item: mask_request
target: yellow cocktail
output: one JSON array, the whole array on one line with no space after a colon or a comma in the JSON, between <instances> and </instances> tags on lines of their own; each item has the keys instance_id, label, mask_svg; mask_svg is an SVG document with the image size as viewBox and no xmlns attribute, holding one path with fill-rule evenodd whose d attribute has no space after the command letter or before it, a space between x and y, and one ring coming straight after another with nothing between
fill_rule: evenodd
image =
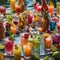
<instances>
[{"instance_id":1,"label":"yellow cocktail","mask_svg":"<svg viewBox=\"0 0 60 60\"><path fill-rule=\"evenodd\" d=\"M22 51L21 46L17 45L15 45L13 50L14 56L14 60L21 60L21 49Z\"/></svg>"},{"instance_id":2,"label":"yellow cocktail","mask_svg":"<svg viewBox=\"0 0 60 60\"><path fill-rule=\"evenodd\" d=\"M10 0L10 5L11 11L15 11L15 0Z\"/></svg>"}]
</instances>

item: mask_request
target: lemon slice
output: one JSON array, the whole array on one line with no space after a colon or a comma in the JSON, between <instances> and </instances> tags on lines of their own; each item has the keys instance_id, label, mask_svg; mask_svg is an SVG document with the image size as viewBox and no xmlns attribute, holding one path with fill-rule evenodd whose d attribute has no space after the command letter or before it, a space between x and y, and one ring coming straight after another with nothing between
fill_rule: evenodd
<instances>
[{"instance_id":1,"label":"lemon slice","mask_svg":"<svg viewBox=\"0 0 60 60\"><path fill-rule=\"evenodd\" d=\"M50 36L50 34L48 33L44 33L43 36L46 37Z\"/></svg>"}]
</instances>

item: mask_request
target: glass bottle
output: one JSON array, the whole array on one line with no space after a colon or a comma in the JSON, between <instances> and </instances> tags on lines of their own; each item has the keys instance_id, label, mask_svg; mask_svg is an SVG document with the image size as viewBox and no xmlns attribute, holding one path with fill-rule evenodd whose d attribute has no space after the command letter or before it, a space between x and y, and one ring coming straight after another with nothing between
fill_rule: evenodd
<instances>
[{"instance_id":1,"label":"glass bottle","mask_svg":"<svg viewBox=\"0 0 60 60\"><path fill-rule=\"evenodd\" d=\"M49 26L49 17L48 12L48 8L46 4L46 0L41 0L42 2L42 12L41 12L42 14L42 18L40 22L41 22L40 25L41 23L41 28L45 28L43 29L48 30Z\"/></svg>"}]
</instances>

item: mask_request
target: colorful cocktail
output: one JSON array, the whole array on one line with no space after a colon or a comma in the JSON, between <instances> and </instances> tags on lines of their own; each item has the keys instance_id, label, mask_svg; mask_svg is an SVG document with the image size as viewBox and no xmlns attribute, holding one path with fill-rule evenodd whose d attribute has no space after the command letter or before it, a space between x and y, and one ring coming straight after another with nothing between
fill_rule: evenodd
<instances>
[{"instance_id":1,"label":"colorful cocktail","mask_svg":"<svg viewBox=\"0 0 60 60\"><path fill-rule=\"evenodd\" d=\"M18 16L22 11L22 10L20 5L16 5L15 9L16 7L16 12Z\"/></svg>"},{"instance_id":2,"label":"colorful cocktail","mask_svg":"<svg viewBox=\"0 0 60 60\"><path fill-rule=\"evenodd\" d=\"M14 42L11 38L10 40L10 37L6 37L4 40L5 48L6 53L8 54L12 54Z\"/></svg>"},{"instance_id":3,"label":"colorful cocktail","mask_svg":"<svg viewBox=\"0 0 60 60\"><path fill-rule=\"evenodd\" d=\"M21 46L17 45L15 45L13 49L14 59L15 60L21 60L21 50L22 50Z\"/></svg>"},{"instance_id":4,"label":"colorful cocktail","mask_svg":"<svg viewBox=\"0 0 60 60\"><path fill-rule=\"evenodd\" d=\"M33 18L31 14L27 15L28 24L31 24L32 22L32 18Z\"/></svg>"},{"instance_id":5,"label":"colorful cocktail","mask_svg":"<svg viewBox=\"0 0 60 60\"><path fill-rule=\"evenodd\" d=\"M59 44L60 38L60 37L59 33L57 33L52 36L53 40L53 44Z\"/></svg>"},{"instance_id":6,"label":"colorful cocktail","mask_svg":"<svg viewBox=\"0 0 60 60\"><path fill-rule=\"evenodd\" d=\"M27 59L29 59L31 55L32 51L32 46L28 44L27 44L23 46L24 53L24 57Z\"/></svg>"},{"instance_id":7,"label":"colorful cocktail","mask_svg":"<svg viewBox=\"0 0 60 60\"><path fill-rule=\"evenodd\" d=\"M53 14L54 10L54 7L52 6L48 6L48 12L51 14Z\"/></svg>"},{"instance_id":8,"label":"colorful cocktail","mask_svg":"<svg viewBox=\"0 0 60 60\"><path fill-rule=\"evenodd\" d=\"M15 0L10 0L10 7L12 12L16 11L15 10Z\"/></svg>"},{"instance_id":9,"label":"colorful cocktail","mask_svg":"<svg viewBox=\"0 0 60 60\"><path fill-rule=\"evenodd\" d=\"M57 14L60 14L60 2L57 2L56 5L56 10Z\"/></svg>"},{"instance_id":10,"label":"colorful cocktail","mask_svg":"<svg viewBox=\"0 0 60 60\"><path fill-rule=\"evenodd\" d=\"M52 43L52 39L50 35L49 37L45 38L44 39L44 45L46 50L50 50Z\"/></svg>"},{"instance_id":11,"label":"colorful cocktail","mask_svg":"<svg viewBox=\"0 0 60 60\"><path fill-rule=\"evenodd\" d=\"M22 46L27 44L28 42L28 36L30 35L26 34L23 33L23 35L21 32L20 36L21 44Z\"/></svg>"},{"instance_id":12,"label":"colorful cocktail","mask_svg":"<svg viewBox=\"0 0 60 60\"><path fill-rule=\"evenodd\" d=\"M4 60L4 54L0 52L0 60Z\"/></svg>"},{"instance_id":13,"label":"colorful cocktail","mask_svg":"<svg viewBox=\"0 0 60 60\"><path fill-rule=\"evenodd\" d=\"M16 34L17 30L17 26L15 25L13 26L11 26L10 31L11 33Z\"/></svg>"},{"instance_id":14,"label":"colorful cocktail","mask_svg":"<svg viewBox=\"0 0 60 60\"><path fill-rule=\"evenodd\" d=\"M4 15L6 14L6 8L4 6L0 6L0 13Z\"/></svg>"},{"instance_id":15,"label":"colorful cocktail","mask_svg":"<svg viewBox=\"0 0 60 60\"><path fill-rule=\"evenodd\" d=\"M57 22L57 29L59 33L60 31L60 22Z\"/></svg>"}]
</instances>

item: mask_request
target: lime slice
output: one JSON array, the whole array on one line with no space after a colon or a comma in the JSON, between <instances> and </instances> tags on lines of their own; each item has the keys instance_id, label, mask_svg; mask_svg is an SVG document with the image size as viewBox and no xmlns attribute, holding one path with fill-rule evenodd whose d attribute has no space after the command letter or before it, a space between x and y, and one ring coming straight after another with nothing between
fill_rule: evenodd
<instances>
[{"instance_id":1,"label":"lime slice","mask_svg":"<svg viewBox=\"0 0 60 60\"><path fill-rule=\"evenodd\" d=\"M47 56L42 60L49 60L49 57Z\"/></svg>"},{"instance_id":2,"label":"lime slice","mask_svg":"<svg viewBox=\"0 0 60 60\"><path fill-rule=\"evenodd\" d=\"M52 55L55 59L60 60L60 52L58 51L54 52Z\"/></svg>"},{"instance_id":3,"label":"lime slice","mask_svg":"<svg viewBox=\"0 0 60 60\"><path fill-rule=\"evenodd\" d=\"M51 49L53 52L57 50L57 48L53 45L52 44Z\"/></svg>"}]
</instances>

